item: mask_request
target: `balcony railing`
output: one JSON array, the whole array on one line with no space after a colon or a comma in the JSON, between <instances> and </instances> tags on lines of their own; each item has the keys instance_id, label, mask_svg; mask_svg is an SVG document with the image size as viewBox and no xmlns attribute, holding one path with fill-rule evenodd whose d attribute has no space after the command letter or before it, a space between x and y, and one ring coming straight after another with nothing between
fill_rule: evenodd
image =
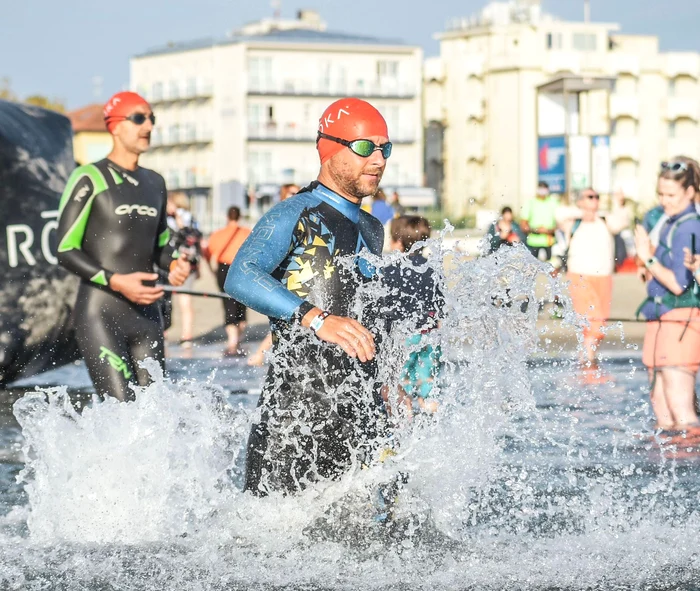
<instances>
[{"instance_id":1,"label":"balcony railing","mask_svg":"<svg viewBox=\"0 0 700 591\"><path fill-rule=\"evenodd\" d=\"M213 135L211 131L205 130L192 130L184 129L175 134L172 133L167 135L153 134L151 138L151 147L154 148L179 146L194 145L204 145L213 142Z\"/></svg>"},{"instance_id":2,"label":"balcony railing","mask_svg":"<svg viewBox=\"0 0 700 591\"><path fill-rule=\"evenodd\" d=\"M306 127L271 124L252 124L248 126L248 141L285 142L315 142L317 137L317 130ZM414 143L417 139L417 133L409 128L400 129L393 133L390 128L390 138L393 144L409 144Z\"/></svg>"},{"instance_id":3,"label":"balcony railing","mask_svg":"<svg viewBox=\"0 0 700 591\"><path fill-rule=\"evenodd\" d=\"M630 117L637 120L639 119L639 100L638 96L629 94L614 94L610 96L610 115L611 119L616 119L622 117Z\"/></svg>"},{"instance_id":4,"label":"balcony railing","mask_svg":"<svg viewBox=\"0 0 700 591\"><path fill-rule=\"evenodd\" d=\"M669 97L667 104L667 119L670 121L686 118L694 121L698 121L700 109L700 101L694 98L678 97Z\"/></svg>"},{"instance_id":5,"label":"balcony railing","mask_svg":"<svg viewBox=\"0 0 700 591\"><path fill-rule=\"evenodd\" d=\"M676 156L685 156L693 158L700 158L700 140L696 137L683 137L681 138L670 138L668 141L668 158L672 158Z\"/></svg>"},{"instance_id":6,"label":"balcony railing","mask_svg":"<svg viewBox=\"0 0 700 591\"><path fill-rule=\"evenodd\" d=\"M638 138L636 137L612 136L610 144L611 154L611 158L613 161L622 160L628 160L639 161L640 153L640 143Z\"/></svg>"},{"instance_id":7,"label":"balcony railing","mask_svg":"<svg viewBox=\"0 0 700 591\"><path fill-rule=\"evenodd\" d=\"M167 87L161 90L152 90L147 92L145 97L153 106L161 104L205 98L209 98L213 96L213 85L209 82L195 85L187 84Z\"/></svg>"},{"instance_id":8,"label":"balcony railing","mask_svg":"<svg viewBox=\"0 0 700 591\"><path fill-rule=\"evenodd\" d=\"M688 76L697 80L700 76L700 57L695 53L689 53L673 52L666 54L665 74L670 78L675 78L681 76Z\"/></svg>"},{"instance_id":9,"label":"balcony railing","mask_svg":"<svg viewBox=\"0 0 700 591\"><path fill-rule=\"evenodd\" d=\"M418 84L403 84L396 82L385 82L364 84L328 83L314 83L296 80L279 83L272 81L249 80L248 95L281 96L303 96L336 97L352 96L370 98L413 98L418 95Z\"/></svg>"}]
</instances>

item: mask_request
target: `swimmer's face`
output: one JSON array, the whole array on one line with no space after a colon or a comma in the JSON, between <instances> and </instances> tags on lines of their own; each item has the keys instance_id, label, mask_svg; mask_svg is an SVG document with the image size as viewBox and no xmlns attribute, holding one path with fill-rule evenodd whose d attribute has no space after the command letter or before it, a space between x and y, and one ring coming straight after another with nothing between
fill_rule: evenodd
<instances>
[{"instance_id":1,"label":"swimmer's face","mask_svg":"<svg viewBox=\"0 0 700 591\"><path fill-rule=\"evenodd\" d=\"M375 150L369 157L365 158L354 153L350 148L341 150L327 161L328 172L342 191L346 195L360 200L377 192L387 163L380 150ZM368 139L378 146L389 142L388 138L383 136L372 136L361 139Z\"/></svg>"},{"instance_id":2,"label":"swimmer's face","mask_svg":"<svg viewBox=\"0 0 700 591\"><path fill-rule=\"evenodd\" d=\"M657 193L660 203L663 208L665 213L670 216L677 215L683 211L694 201L696 193L693 187L684 188L681 182L671 179L659 178L657 188Z\"/></svg>"},{"instance_id":3,"label":"swimmer's face","mask_svg":"<svg viewBox=\"0 0 700 591\"><path fill-rule=\"evenodd\" d=\"M153 125L149 118L152 114L151 108L146 105L136 105L129 115L141 114L146 117L145 121L139 125L128 119L120 121L114 128L113 133L115 141L121 144L128 152L138 155L149 150L151 133L153 129Z\"/></svg>"}]
</instances>

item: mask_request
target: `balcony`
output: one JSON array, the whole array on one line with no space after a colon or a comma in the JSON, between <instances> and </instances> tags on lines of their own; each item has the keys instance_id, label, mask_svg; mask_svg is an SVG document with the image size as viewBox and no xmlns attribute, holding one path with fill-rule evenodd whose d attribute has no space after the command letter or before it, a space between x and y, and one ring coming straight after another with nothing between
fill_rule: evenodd
<instances>
[{"instance_id":1,"label":"balcony","mask_svg":"<svg viewBox=\"0 0 700 591\"><path fill-rule=\"evenodd\" d=\"M612 94L610 97L610 119L617 119L621 117L630 117L636 120L639 120L639 99L637 95L623 94Z\"/></svg>"},{"instance_id":2,"label":"balcony","mask_svg":"<svg viewBox=\"0 0 700 591\"><path fill-rule=\"evenodd\" d=\"M364 98L385 98L414 99L418 94L418 85L412 84L403 84L387 81L379 83L361 84L347 84L343 83L331 84L319 84L296 80L289 80L285 82L277 83L270 80L266 81L249 80L248 95L255 96L301 96L308 97L341 98L347 96L352 96Z\"/></svg>"},{"instance_id":3,"label":"balcony","mask_svg":"<svg viewBox=\"0 0 700 591\"><path fill-rule=\"evenodd\" d=\"M485 158L485 142L479 138L469 138L464 143L464 155L467 161L483 162Z\"/></svg>"},{"instance_id":4,"label":"balcony","mask_svg":"<svg viewBox=\"0 0 700 591\"><path fill-rule=\"evenodd\" d=\"M162 134L152 134L151 141L151 148L154 149L181 146L203 146L213 142L213 136L212 132L208 130L190 129L185 129L175 133L171 133L166 136Z\"/></svg>"},{"instance_id":5,"label":"balcony","mask_svg":"<svg viewBox=\"0 0 700 591\"><path fill-rule=\"evenodd\" d=\"M248 141L270 142L315 142L317 137L317 131L315 128L303 127L295 125L279 125L273 123L269 124L249 124L247 137ZM409 128L399 129L396 133L392 133L390 128L390 138L393 144L411 144L416 142L417 136L416 131Z\"/></svg>"},{"instance_id":6,"label":"balcony","mask_svg":"<svg viewBox=\"0 0 700 591\"><path fill-rule=\"evenodd\" d=\"M610 151L612 161L625 160L639 161L640 153L640 145L638 137L611 136Z\"/></svg>"},{"instance_id":7,"label":"balcony","mask_svg":"<svg viewBox=\"0 0 700 591\"><path fill-rule=\"evenodd\" d=\"M465 102L464 106L465 110L464 112L467 119L474 119L478 121L483 121L485 116L485 101L481 99L468 98Z\"/></svg>"},{"instance_id":8,"label":"balcony","mask_svg":"<svg viewBox=\"0 0 700 591\"><path fill-rule=\"evenodd\" d=\"M671 121L675 121L679 119L690 119L694 121L698 121L700 113L700 101L694 98L678 97L669 97L667 101L667 120Z\"/></svg>"},{"instance_id":9,"label":"balcony","mask_svg":"<svg viewBox=\"0 0 700 591\"><path fill-rule=\"evenodd\" d=\"M681 138L670 138L668 141L668 152L667 156L669 159L678 156L685 156L698 159L700 156L700 142L698 137L685 137Z\"/></svg>"},{"instance_id":10,"label":"balcony","mask_svg":"<svg viewBox=\"0 0 700 591\"><path fill-rule=\"evenodd\" d=\"M627 53L610 52L608 57L609 61L608 70L612 75L627 74L639 77L641 69L641 64L639 56L633 54Z\"/></svg>"},{"instance_id":11,"label":"balcony","mask_svg":"<svg viewBox=\"0 0 700 591\"><path fill-rule=\"evenodd\" d=\"M675 78L681 76L688 76L696 79L700 79L700 56L696 53L688 53L674 52L665 54L665 64L664 71L669 78Z\"/></svg>"},{"instance_id":12,"label":"balcony","mask_svg":"<svg viewBox=\"0 0 700 591\"><path fill-rule=\"evenodd\" d=\"M213 95L213 86L210 82L200 84L173 85L164 90L160 89L155 89L146 93L145 97L152 106L161 105L183 101L211 98Z\"/></svg>"}]
</instances>

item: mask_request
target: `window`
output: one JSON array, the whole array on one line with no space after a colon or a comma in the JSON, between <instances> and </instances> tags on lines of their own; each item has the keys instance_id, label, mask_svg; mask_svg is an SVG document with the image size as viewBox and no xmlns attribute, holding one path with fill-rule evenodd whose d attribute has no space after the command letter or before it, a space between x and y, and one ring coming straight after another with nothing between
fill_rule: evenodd
<instances>
[{"instance_id":1,"label":"window","mask_svg":"<svg viewBox=\"0 0 700 591\"><path fill-rule=\"evenodd\" d=\"M180 98L179 97L179 83L176 81L170 81L169 86L169 98L174 99Z\"/></svg>"},{"instance_id":2,"label":"window","mask_svg":"<svg viewBox=\"0 0 700 591\"><path fill-rule=\"evenodd\" d=\"M158 101L162 100L163 96L163 86L162 82L157 82L153 84L153 99L154 101Z\"/></svg>"},{"instance_id":3,"label":"window","mask_svg":"<svg viewBox=\"0 0 700 591\"><path fill-rule=\"evenodd\" d=\"M677 126L676 121L670 121L668 127L668 137L672 139L676 137Z\"/></svg>"},{"instance_id":4,"label":"window","mask_svg":"<svg viewBox=\"0 0 700 591\"><path fill-rule=\"evenodd\" d=\"M617 119L612 119L611 122L610 131L611 135L617 135Z\"/></svg>"},{"instance_id":5,"label":"window","mask_svg":"<svg viewBox=\"0 0 700 591\"><path fill-rule=\"evenodd\" d=\"M188 123L185 127L185 140L190 142L196 141L197 137L196 131L196 127L194 123Z\"/></svg>"},{"instance_id":6,"label":"window","mask_svg":"<svg viewBox=\"0 0 700 591\"><path fill-rule=\"evenodd\" d=\"M546 45L547 49L552 50L561 50L563 45L562 40L562 33L548 33L546 36Z\"/></svg>"},{"instance_id":7,"label":"window","mask_svg":"<svg viewBox=\"0 0 700 591\"><path fill-rule=\"evenodd\" d=\"M676 79L674 78L670 80L669 79L668 88L668 95L672 97L676 95Z\"/></svg>"},{"instance_id":8,"label":"window","mask_svg":"<svg viewBox=\"0 0 700 591\"><path fill-rule=\"evenodd\" d=\"M381 60L377 62L377 74L379 78L383 78L387 77L391 78L395 78L398 76L399 62L394 60Z\"/></svg>"},{"instance_id":9,"label":"window","mask_svg":"<svg viewBox=\"0 0 700 591\"><path fill-rule=\"evenodd\" d=\"M194 171L195 170L190 169L186 171L185 176L185 186L190 188L195 187L197 186L196 175Z\"/></svg>"},{"instance_id":10,"label":"window","mask_svg":"<svg viewBox=\"0 0 700 591\"><path fill-rule=\"evenodd\" d=\"M268 91L273 89L272 64L272 58L268 57L249 57L248 61L249 79L250 86L253 90Z\"/></svg>"},{"instance_id":11,"label":"window","mask_svg":"<svg viewBox=\"0 0 700 591\"><path fill-rule=\"evenodd\" d=\"M179 176L179 171L171 169L168 174L168 188L175 189L180 187Z\"/></svg>"},{"instance_id":12,"label":"window","mask_svg":"<svg viewBox=\"0 0 700 591\"><path fill-rule=\"evenodd\" d=\"M169 144L176 144L180 142L180 127L178 124L170 125L169 132Z\"/></svg>"},{"instance_id":13,"label":"window","mask_svg":"<svg viewBox=\"0 0 700 591\"><path fill-rule=\"evenodd\" d=\"M595 51L597 47L597 38L595 34L581 33L574 33L573 38L573 49L579 51Z\"/></svg>"},{"instance_id":14,"label":"window","mask_svg":"<svg viewBox=\"0 0 700 591\"><path fill-rule=\"evenodd\" d=\"M186 89L186 95L189 97L193 97L197 95L197 79L195 78L189 78L187 82Z\"/></svg>"},{"instance_id":15,"label":"window","mask_svg":"<svg viewBox=\"0 0 700 591\"><path fill-rule=\"evenodd\" d=\"M264 152L252 151L249 154L248 169L248 181L254 184L269 183L275 181L272 177L272 156L270 152Z\"/></svg>"}]
</instances>

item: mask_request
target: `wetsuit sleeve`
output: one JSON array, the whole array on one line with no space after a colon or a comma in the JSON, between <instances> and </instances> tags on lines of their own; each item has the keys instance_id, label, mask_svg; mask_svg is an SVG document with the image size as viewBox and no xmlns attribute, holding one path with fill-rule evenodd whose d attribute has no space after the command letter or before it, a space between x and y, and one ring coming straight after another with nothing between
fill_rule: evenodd
<instances>
[{"instance_id":1,"label":"wetsuit sleeve","mask_svg":"<svg viewBox=\"0 0 700 591\"><path fill-rule=\"evenodd\" d=\"M159 224L154 253L154 260L159 267L165 270L169 269L170 265L174 259L178 258L178 252L171 243L171 233L167 223L167 209L163 207ZM166 194L165 183L163 186L163 193Z\"/></svg>"},{"instance_id":2,"label":"wetsuit sleeve","mask_svg":"<svg viewBox=\"0 0 700 591\"><path fill-rule=\"evenodd\" d=\"M248 307L269 317L290 320L294 312L305 300L290 291L278 280L271 276L297 244L296 230L300 222L300 216L305 208L306 200L300 196L295 199L283 201L268 211L257 224L250 235L243 244L231 265L224 287L227 294Z\"/></svg>"},{"instance_id":3,"label":"wetsuit sleeve","mask_svg":"<svg viewBox=\"0 0 700 591\"><path fill-rule=\"evenodd\" d=\"M93 165L81 166L73 172L64 191L59 205L58 248L57 258L60 264L85 280L99 285L108 286L113 273L103 268L94 260L82 251L83 238L95 197L107 188L104 178Z\"/></svg>"}]
</instances>

